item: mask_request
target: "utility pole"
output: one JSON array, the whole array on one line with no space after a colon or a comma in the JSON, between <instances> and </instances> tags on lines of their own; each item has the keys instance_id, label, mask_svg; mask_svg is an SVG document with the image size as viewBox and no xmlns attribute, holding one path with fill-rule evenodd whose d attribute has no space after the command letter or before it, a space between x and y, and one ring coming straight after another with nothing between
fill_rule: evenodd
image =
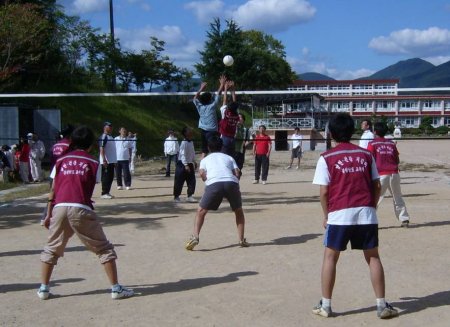
<instances>
[{"instance_id":1,"label":"utility pole","mask_svg":"<svg viewBox=\"0 0 450 327\"><path fill-rule=\"evenodd\" d=\"M111 54L112 56L115 52L115 44L114 27L114 23L113 4L113 0L109 0L109 4L110 22L110 29L111 49ZM116 90L116 79L115 68L114 57L110 57L111 63L111 71L112 75L111 80L111 86L112 90L111 91L115 92Z\"/></svg>"}]
</instances>

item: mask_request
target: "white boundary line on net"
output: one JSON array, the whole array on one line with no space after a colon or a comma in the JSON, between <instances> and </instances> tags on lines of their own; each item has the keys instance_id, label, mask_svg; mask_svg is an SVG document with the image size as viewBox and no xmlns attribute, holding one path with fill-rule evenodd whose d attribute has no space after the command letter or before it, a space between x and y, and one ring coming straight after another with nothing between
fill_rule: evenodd
<instances>
[{"instance_id":1,"label":"white boundary line on net","mask_svg":"<svg viewBox=\"0 0 450 327\"><path fill-rule=\"evenodd\" d=\"M33 98L56 97L131 97L138 96L136 97L153 96L191 96L196 94L196 92L147 92L121 93L104 92L102 93L26 93L4 94L0 94L0 98ZM287 94L320 94L320 92L324 92L324 90L267 90L263 91L236 91L236 94L241 95L264 95ZM439 91L450 92L450 87L433 87L431 88L399 88L395 90L397 94L382 95L385 96L398 96L398 93L405 92L434 92ZM326 90L327 93L342 93L342 90Z\"/></svg>"}]
</instances>

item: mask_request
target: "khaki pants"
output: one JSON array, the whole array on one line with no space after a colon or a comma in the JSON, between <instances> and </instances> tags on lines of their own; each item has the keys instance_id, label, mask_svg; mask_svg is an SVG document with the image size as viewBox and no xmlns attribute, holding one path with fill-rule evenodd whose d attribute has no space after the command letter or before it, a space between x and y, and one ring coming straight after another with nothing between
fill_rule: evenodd
<instances>
[{"instance_id":1,"label":"khaki pants","mask_svg":"<svg viewBox=\"0 0 450 327\"><path fill-rule=\"evenodd\" d=\"M383 199L385 194L387 190L389 190L393 198L394 209L397 220L398 218L402 222L410 219L407 210L405 203L403 199L400 184L400 174L392 174L390 175L384 175L380 176L381 189L380 198L378 204L379 205Z\"/></svg>"},{"instance_id":2,"label":"khaki pants","mask_svg":"<svg viewBox=\"0 0 450 327\"><path fill-rule=\"evenodd\" d=\"M41 254L41 261L49 264L56 265L59 257L63 256L65 247L72 236L76 234L84 245L91 251L95 253L99 258L102 264L117 258L113 245L107 239L94 211L84 209L77 207L56 207L53 210L50 222L49 233L47 244Z\"/></svg>"}]
</instances>

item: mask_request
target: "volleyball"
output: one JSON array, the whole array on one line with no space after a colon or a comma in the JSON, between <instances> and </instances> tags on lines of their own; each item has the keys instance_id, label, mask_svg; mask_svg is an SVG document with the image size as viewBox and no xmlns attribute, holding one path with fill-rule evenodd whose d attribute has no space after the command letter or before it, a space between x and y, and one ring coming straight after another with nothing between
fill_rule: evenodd
<instances>
[{"instance_id":1,"label":"volleyball","mask_svg":"<svg viewBox=\"0 0 450 327\"><path fill-rule=\"evenodd\" d=\"M223 62L225 66L229 66L233 65L234 61L233 57L230 55L226 55L225 57L224 55Z\"/></svg>"}]
</instances>

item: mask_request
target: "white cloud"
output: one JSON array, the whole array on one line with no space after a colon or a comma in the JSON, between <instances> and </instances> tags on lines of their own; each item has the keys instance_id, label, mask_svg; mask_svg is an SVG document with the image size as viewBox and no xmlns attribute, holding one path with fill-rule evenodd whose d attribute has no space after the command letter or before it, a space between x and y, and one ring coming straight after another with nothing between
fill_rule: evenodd
<instances>
[{"instance_id":1,"label":"white cloud","mask_svg":"<svg viewBox=\"0 0 450 327\"><path fill-rule=\"evenodd\" d=\"M192 10L198 21L202 23L210 23L214 17L222 17L224 13L224 2L220 0L213 0L209 1L195 1L187 3L184 7L189 10Z\"/></svg>"},{"instance_id":2,"label":"white cloud","mask_svg":"<svg viewBox=\"0 0 450 327\"><path fill-rule=\"evenodd\" d=\"M250 0L239 7L231 13L233 19L237 21L238 24L246 29L255 29L262 30L266 32L279 32L287 30L290 26L302 23L312 19L316 12L316 10L307 0Z\"/></svg>"},{"instance_id":3,"label":"white cloud","mask_svg":"<svg viewBox=\"0 0 450 327\"><path fill-rule=\"evenodd\" d=\"M329 59L321 56L314 56L308 48L302 48L300 57L288 57L287 60L293 69L295 71L299 74L311 72L319 73L333 78L339 80L350 80L368 76L372 75L375 71L370 69L362 68L357 69L353 70L342 70L334 67L329 63Z\"/></svg>"},{"instance_id":4,"label":"white cloud","mask_svg":"<svg viewBox=\"0 0 450 327\"><path fill-rule=\"evenodd\" d=\"M427 61L435 65L440 65L442 64L450 61L450 56L437 56L433 57L428 57L422 58L422 59Z\"/></svg>"},{"instance_id":5,"label":"white cloud","mask_svg":"<svg viewBox=\"0 0 450 327\"><path fill-rule=\"evenodd\" d=\"M450 30L436 27L431 27L425 30L409 29L404 29L392 32L389 36L380 36L372 39L369 44L369 47L380 53L384 54L395 55L399 54L417 57L447 55L450 50Z\"/></svg>"},{"instance_id":6,"label":"white cloud","mask_svg":"<svg viewBox=\"0 0 450 327\"><path fill-rule=\"evenodd\" d=\"M108 8L109 8L109 4L108 0L74 0L72 6L72 10L77 14L83 14L103 11Z\"/></svg>"},{"instance_id":7,"label":"white cloud","mask_svg":"<svg viewBox=\"0 0 450 327\"><path fill-rule=\"evenodd\" d=\"M176 62L176 65L188 68L191 68L194 63L199 60L198 50L202 48L203 44L189 39L183 34L181 28L178 26L164 26L161 28L155 28L149 26L139 29L127 29L115 28L116 36L121 39L121 44L123 48L137 52L150 49L150 37L153 36L165 42L165 49L164 54L169 56L170 60Z\"/></svg>"}]
</instances>

